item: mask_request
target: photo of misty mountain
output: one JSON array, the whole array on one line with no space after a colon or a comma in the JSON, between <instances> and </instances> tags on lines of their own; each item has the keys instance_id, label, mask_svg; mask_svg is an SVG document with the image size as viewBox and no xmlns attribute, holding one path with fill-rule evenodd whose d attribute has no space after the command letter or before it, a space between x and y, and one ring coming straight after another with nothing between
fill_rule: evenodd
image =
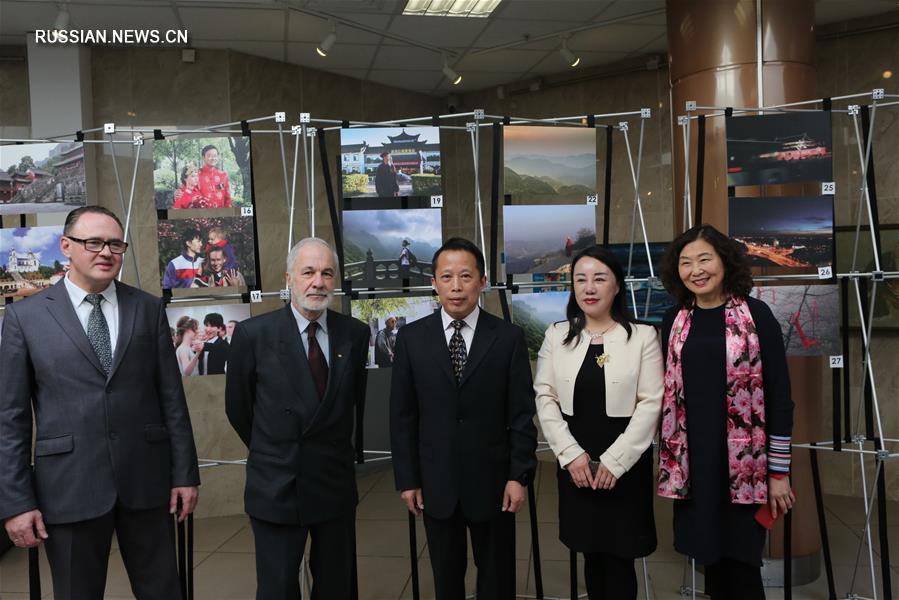
<instances>
[{"instance_id":1,"label":"photo of misty mountain","mask_svg":"<svg viewBox=\"0 0 899 600\"><path fill-rule=\"evenodd\" d=\"M583 205L509 205L503 207L504 250L506 274L543 273L567 273L570 269L570 259L580 250L596 243L595 228L595 206Z\"/></svg>"},{"instance_id":2,"label":"photo of misty mountain","mask_svg":"<svg viewBox=\"0 0 899 600\"><path fill-rule=\"evenodd\" d=\"M596 134L593 128L525 126L504 126L503 131L504 159L504 193L512 195L515 199L555 199L579 201L596 192Z\"/></svg>"},{"instance_id":3,"label":"photo of misty mountain","mask_svg":"<svg viewBox=\"0 0 899 600\"><path fill-rule=\"evenodd\" d=\"M398 287L407 278L412 285L429 284L433 273L431 263L433 255L442 243L442 229L441 210L437 208L399 209L355 210L343 212L343 237L345 276L360 287Z\"/></svg>"}]
</instances>

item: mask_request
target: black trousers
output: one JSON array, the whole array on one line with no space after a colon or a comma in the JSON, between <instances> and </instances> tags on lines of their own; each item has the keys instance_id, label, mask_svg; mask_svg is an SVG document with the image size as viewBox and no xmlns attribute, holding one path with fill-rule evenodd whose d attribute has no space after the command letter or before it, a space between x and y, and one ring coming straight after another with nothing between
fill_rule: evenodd
<instances>
[{"instance_id":1,"label":"black trousers","mask_svg":"<svg viewBox=\"0 0 899 600\"><path fill-rule=\"evenodd\" d=\"M731 559L723 559L717 563L705 566L705 582L706 592L714 600L765 600L765 594L761 576L761 572L758 566Z\"/></svg>"},{"instance_id":2,"label":"black trousers","mask_svg":"<svg viewBox=\"0 0 899 600\"><path fill-rule=\"evenodd\" d=\"M509 600L515 598L515 522L513 513L497 512L492 520L485 522L468 522L457 505L456 512L448 519L436 519L425 514L424 521L435 585L435 600L462 600L466 597L464 580L467 567L467 549L466 528L470 534L474 561L477 570L477 597L492 600Z\"/></svg>"},{"instance_id":3,"label":"black trousers","mask_svg":"<svg viewBox=\"0 0 899 600\"><path fill-rule=\"evenodd\" d=\"M300 598L299 571L304 552L307 536L311 537L310 559L309 563L313 581L311 596L312 600L354 600L358 597L355 549L355 514L347 517L307 526L273 523L251 517L251 525L254 535L256 552L257 600L296 600Z\"/></svg>"},{"instance_id":4,"label":"black trousers","mask_svg":"<svg viewBox=\"0 0 899 600\"><path fill-rule=\"evenodd\" d=\"M45 543L54 589L54 597L58 600L103 600L112 535L115 530L124 565L128 574L132 590L137 600L169 600L181 598L175 551L173 519L166 506L148 510L133 511L117 505L110 513L94 519L68 524L47 525L48 537Z\"/></svg>"},{"instance_id":5,"label":"black trousers","mask_svg":"<svg viewBox=\"0 0 899 600\"><path fill-rule=\"evenodd\" d=\"M585 584L589 600L636 600L638 588L633 558L622 558L606 553L584 553L584 568Z\"/></svg>"}]
</instances>

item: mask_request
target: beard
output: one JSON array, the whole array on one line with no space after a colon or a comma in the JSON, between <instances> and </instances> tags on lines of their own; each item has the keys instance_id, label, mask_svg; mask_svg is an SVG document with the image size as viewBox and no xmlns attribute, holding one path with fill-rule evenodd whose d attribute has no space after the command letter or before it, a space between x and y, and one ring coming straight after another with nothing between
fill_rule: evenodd
<instances>
[{"instance_id":1,"label":"beard","mask_svg":"<svg viewBox=\"0 0 899 600\"><path fill-rule=\"evenodd\" d=\"M324 298L294 295L294 303L300 308L308 311L317 312L324 311L329 305L333 297L333 292L327 292Z\"/></svg>"}]
</instances>

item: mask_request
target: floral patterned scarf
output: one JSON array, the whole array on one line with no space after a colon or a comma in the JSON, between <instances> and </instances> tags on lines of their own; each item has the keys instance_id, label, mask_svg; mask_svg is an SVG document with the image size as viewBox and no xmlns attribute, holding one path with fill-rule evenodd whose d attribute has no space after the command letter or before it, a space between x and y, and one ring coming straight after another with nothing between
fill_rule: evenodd
<instances>
[{"instance_id":1,"label":"floral patterned scarf","mask_svg":"<svg viewBox=\"0 0 899 600\"><path fill-rule=\"evenodd\" d=\"M727 300L724 311L726 346L726 362L727 444L731 502L737 504L762 504L767 502L767 442L765 430L765 409L762 374L762 366L758 335L746 299L732 297ZM662 412L658 495L681 500L690 496L690 488L687 426L682 367L682 349L691 328L692 309L682 308L675 318L669 339Z\"/></svg>"}]
</instances>

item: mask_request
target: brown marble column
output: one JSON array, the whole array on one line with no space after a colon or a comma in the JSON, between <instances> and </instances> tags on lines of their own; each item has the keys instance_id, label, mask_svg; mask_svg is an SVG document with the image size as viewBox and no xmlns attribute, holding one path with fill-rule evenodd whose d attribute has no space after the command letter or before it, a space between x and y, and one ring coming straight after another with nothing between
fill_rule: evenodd
<instances>
[{"instance_id":1,"label":"brown marble column","mask_svg":"<svg viewBox=\"0 0 899 600\"><path fill-rule=\"evenodd\" d=\"M695 100L699 106L754 107L759 106L757 0L667 0L667 18L673 123L674 171L674 235L683 229L684 151L682 133L675 117L685 114L685 101ZM762 4L761 24L762 68L762 105L771 105L816 98L814 0L761 0ZM706 120L704 195L702 220L724 231L728 231L725 131L725 117L713 117ZM821 438L815 425L821 406L821 359L789 359L795 413L794 441L803 442ZM793 518L793 557L813 557L816 577L820 542L806 451L794 451L793 484L797 491L798 505ZM794 195L817 193L800 185L740 189L740 195ZM695 195L697 123L694 119L691 126L690 155L691 189ZM771 556L782 556L782 529L777 527L771 537Z\"/></svg>"}]
</instances>

